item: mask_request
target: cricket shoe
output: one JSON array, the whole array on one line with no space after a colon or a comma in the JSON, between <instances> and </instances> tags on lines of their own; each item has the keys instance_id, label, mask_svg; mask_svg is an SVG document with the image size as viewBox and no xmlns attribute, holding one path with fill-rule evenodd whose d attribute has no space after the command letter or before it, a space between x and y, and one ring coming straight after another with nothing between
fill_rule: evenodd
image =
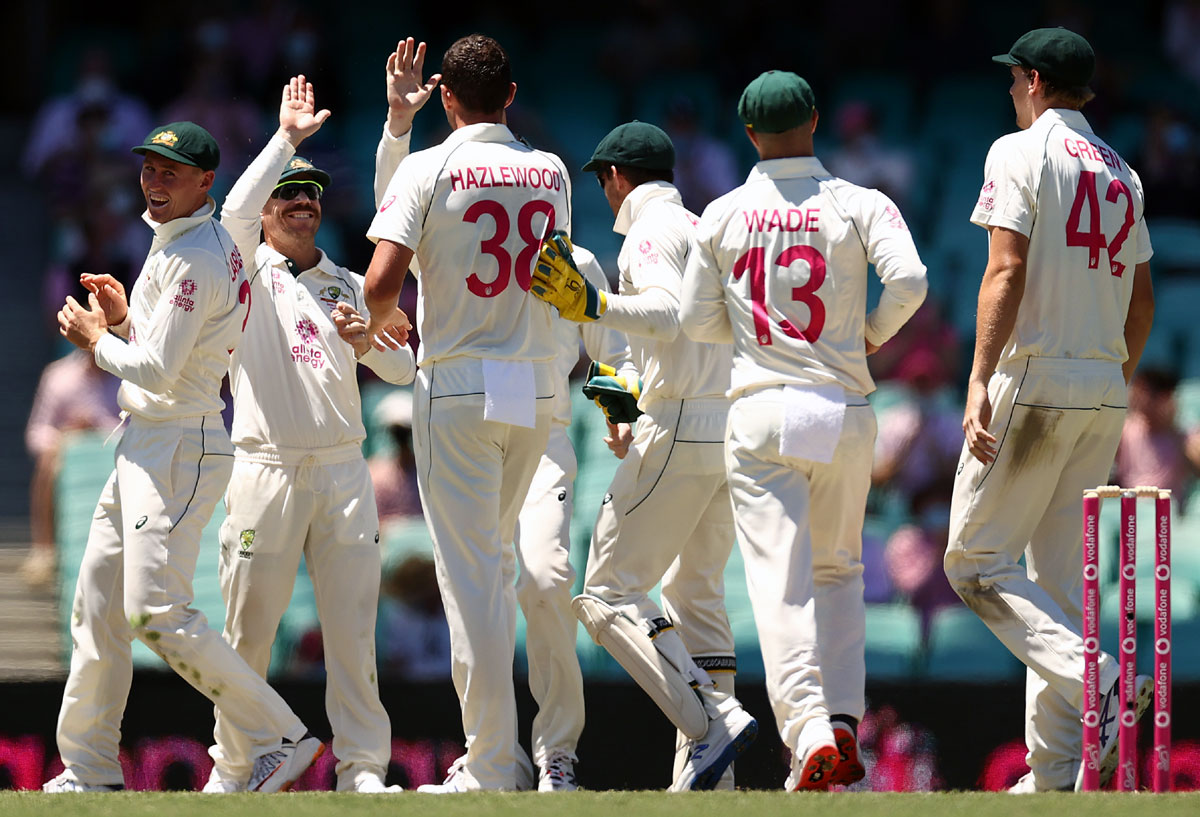
<instances>
[{"instance_id":1,"label":"cricket shoe","mask_svg":"<svg viewBox=\"0 0 1200 817\"><path fill-rule=\"evenodd\" d=\"M843 721L833 720L831 723L839 756L830 778L831 785L841 785L848 786L858 782L864 778L866 771L864 765L859 757L856 735L853 727Z\"/></svg>"},{"instance_id":2,"label":"cricket shoe","mask_svg":"<svg viewBox=\"0 0 1200 817\"><path fill-rule=\"evenodd\" d=\"M826 791L833 782L835 768L839 763L840 753L837 745L826 740L819 740L808 748L801 759L794 753L791 770L785 782L785 790L790 792L805 791Z\"/></svg>"},{"instance_id":3,"label":"cricket shoe","mask_svg":"<svg viewBox=\"0 0 1200 817\"><path fill-rule=\"evenodd\" d=\"M1120 678L1110 688L1106 694L1100 710L1099 737L1099 752L1097 757L1093 759L1085 758L1076 780L1075 791L1081 791L1085 769L1090 764L1097 764L1099 771L1099 785L1102 789L1108 784L1117 768L1119 757L1119 715L1121 707ZM1135 700L1134 707L1135 723L1140 720L1151 704L1153 697L1153 678L1145 675L1136 675L1135 680Z\"/></svg>"},{"instance_id":4,"label":"cricket shoe","mask_svg":"<svg viewBox=\"0 0 1200 817\"><path fill-rule=\"evenodd\" d=\"M389 794L402 792L403 788L398 785L387 786L381 775L377 772L369 769L361 769L351 776L339 775L337 790L341 792L351 792L365 794Z\"/></svg>"},{"instance_id":5,"label":"cricket shoe","mask_svg":"<svg viewBox=\"0 0 1200 817\"><path fill-rule=\"evenodd\" d=\"M81 793L114 792L124 790L124 784L91 784L82 782L75 777L74 773L69 770L64 770L63 772L43 785L42 790L47 793Z\"/></svg>"},{"instance_id":6,"label":"cricket shoe","mask_svg":"<svg viewBox=\"0 0 1200 817\"><path fill-rule=\"evenodd\" d=\"M468 783L468 773L465 767L466 755L464 754L455 760L448 769L446 779L440 784L423 784L417 787L417 792L428 794L443 794L464 793L472 790Z\"/></svg>"},{"instance_id":7,"label":"cricket shoe","mask_svg":"<svg viewBox=\"0 0 1200 817\"><path fill-rule=\"evenodd\" d=\"M236 793L245 791L245 784L243 780L226 774L215 764L209 776L200 793L213 794L219 794Z\"/></svg>"},{"instance_id":8,"label":"cricket shoe","mask_svg":"<svg viewBox=\"0 0 1200 817\"><path fill-rule=\"evenodd\" d=\"M1051 791L1073 791L1074 787L1070 785L1064 787L1052 788L1047 788L1039 787L1035 778L1034 772L1030 771L1025 774L1015 783L1004 791L1010 794L1030 794Z\"/></svg>"},{"instance_id":9,"label":"cricket shoe","mask_svg":"<svg viewBox=\"0 0 1200 817\"><path fill-rule=\"evenodd\" d=\"M570 756L563 754L554 754L540 768L537 788L538 792L555 792L576 791L578 787L574 770L574 761Z\"/></svg>"},{"instance_id":10,"label":"cricket shoe","mask_svg":"<svg viewBox=\"0 0 1200 817\"><path fill-rule=\"evenodd\" d=\"M675 792L694 790L713 790L719 783L725 771L756 739L758 731L757 721L733 699L729 698L732 703L726 711L711 719L704 739L690 741L687 759L669 790Z\"/></svg>"},{"instance_id":11,"label":"cricket shoe","mask_svg":"<svg viewBox=\"0 0 1200 817\"><path fill-rule=\"evenodd\" d=\"M266 793L288 790L324 751L324 744L309 732L296 742L284 738L280 749L261 755L255 759L253 769L246 787L248 791Z\"/></svg>"}]
</instances>

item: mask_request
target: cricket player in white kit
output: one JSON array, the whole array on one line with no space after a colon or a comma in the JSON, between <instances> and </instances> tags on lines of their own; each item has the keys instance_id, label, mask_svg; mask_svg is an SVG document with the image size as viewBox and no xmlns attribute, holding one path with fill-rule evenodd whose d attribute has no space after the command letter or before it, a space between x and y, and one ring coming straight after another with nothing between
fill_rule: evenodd
<instances>
[{"instance_id":1,"label":"cricket player in white kit","mask_svg":"<svg viewBox=\"0 0 1200 817\"><path fill-rule=\"evenodd\" d=\"M1088 88L1095 57L1085 38L1061 28L1030 31L995 61L1011 66L1013 100L1020 131L997 139L987 155L984 184L970 220L989 230L989 255L980 290L975 354L963 423L965 442L954 486L945 569L953 587L1005 645L1027 665L1026 734L1030 772L1012 790L1022 792L1073 788L1080 768L1083 673L1081 544L1081 492L1106 482L1124 422L1127 384L1144 347L1153 320L1153 294L1148 261L1151 255L1140 180L1124 160L1095 133L1079 109L1094 95ZM1103 705L1101 779L1106 782L1116 765L1117 665L1110 655L1100 655L1101 689L1109 689ZM1150 678L1139 677L1138 716L1150 702Z\"/></svg>"},{"instance_id":2,"label":"cricket player in white kit","mask_svg":"<svg viewBox=\"0 0 1200 817\"><path fill-rule=\"evenodd\" d=\"M676 770L672 790L715 788L735 757L752 742L758 726L725 687L732 686L733 640L724 608L723 572L733 543L732 517L722 456L731 353L729 344L698 343L679 335L679 294L695 223L670 180L676 154L667 133L649 123L633 122L617 127L602 140L583 170L595 171L616 218L614 230L626 236L619 255L620 289L616 296L572 285L577 272L559 262L566 257L550 248L539 267L534 291L574 320L592 320L627 334L635 367L642 373L637 432L600 510L589 555L584 591L573 604L596 643L606 647L691 742ZM726 673L727 683L718 685L691 655L712 659L707 668ZM647 594L662 580L665 615ZM589 308L577 310L574 293L585 293Z\"/></svg>"},{"instance_id":3,"label":"cricket player in white kit","mask_svg":"<svg viewBox=\"0 0 1200 817\"><path fill-rule=\"evenodd\" d=\"M277 132L227 195L221 218L250 264L251 311L244 341L231 358L235 460L227 495L227 517L221 529L220 577L227 608L225 637L257 672L265 676L280 619L289 604L301 555L312 578L323 639L327 679L326 699L337 764L337 790L380 794L391 754L391 724L379 699L375 653L375 625L381 569L375 497L361 446L365 436L355 367L366 364L388 383L405 384L414 378L417 364L408 345L378 351L366 338L361 276L333 263L314 243L321 220L321 198L330 183L329 175L295 153L302 141L318 131L330 112L316 110L312 85L301 74L284 87ZM205 791L236 791L249 761L246 739L217 710L213 772Z\"/></svg>"},{"instance_id":4,"label":"cricket player in white kit","mask_svg":"<svg viewBox=\"0 0 1200 817\"><path fill-rule=\"evenodd\" d=\"M240 253L228 232L213 219L215 204L208 194L219 159L218 145L208 132L191 122L176 122L153 130L135 151L144 155L141 182L148 208L143 218L155 231L152 247L127 304L122 286L109 276L81 276L91 293L87 310L70 298L59 315L62 334L76 345L92 351L99 366L123 379L118 400L130 424L117 447L115 468L97 506L79 576L72 617L73 655L58 726L59 748L66 770L43 787L50 792L103 791L123 787L118 756L120 725L132 678L131 641L137 636L217 706L222 716L246 736L247 789L272 792L289 787L323 750L283 700L208 624L204 614L192 608L192 583L202 531L228 481L233 464L232 447L221 419L220 383L248 319L250 290Z\"/></svg>"},{"instance_id":5,"label":"cricket player in white kit","mask_svg":"<svg viewBox=\"0 0 1200 817\"><path fill-rule=\"evenodd\" d=\"M418 261L418 323L421 341L414 405L414 439L420 493L433 540L438 579L451 632L453 680L460 699L468 751L452 767L444 784L420 787L430 793L531 786L532 768L517 740L512 664L515 641L515 555L511 545L519 511L548 439L554 404L556 344L549 307L526 295L542 237L554 227L569 229L569 179L560 159L519 142L505 124L505 110L516 93L507 56L495 40L473 34L454 43L442 61L441 99L454 132L439 146L409 155L391 180L368 236L378 243L364 283L371 335L403 318L395 304L414 253Z\"/></svg>"},{"instance_id":6,"label":"cricket player in white kit","mask_svg":"<svg viewBox=\"0 0 1200 817\"><path fill-rule=\"evenodd\" d=\"M712 202L703 213L682 289L681 322L685 333L698 340L734 343L725 455L738 537L764 661L768 693L783 742L794 755L786 789L811 790L855 782L865 774L857 755L855 730L864 713L865 635L861 549L876 423L865 396L874 389L865 357L889 339L922 303L926 292L925 271L900 212L884 194L832 177L813 154L813 135L818 119L811 86L796 74L771 70L748 84L737 110L761 159L743 185ZM878 307L865 313L868 263L885 285Z\"/></svg>"}]
</instances>

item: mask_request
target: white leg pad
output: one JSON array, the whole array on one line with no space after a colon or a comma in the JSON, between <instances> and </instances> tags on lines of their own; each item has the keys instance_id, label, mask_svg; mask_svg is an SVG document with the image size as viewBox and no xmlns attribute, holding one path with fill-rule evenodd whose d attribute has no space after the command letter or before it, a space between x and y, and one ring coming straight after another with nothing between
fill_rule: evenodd
<instances>
[{"instance_id":1,"label":"white leg pad","mask_svg":"<svg viewBox=\"0 0 1200 817\"><path fill-rule=\"evenodd\" d=\"M678 729L690 738L699 740L704 737L708 729L709 717L693 683L697 681L690 668L677 666L658 650L650 636L631 619L596 596L584 594L573 598L572 608L595 642L605 648L651 698Z\"/></svg>"}]
</instances>

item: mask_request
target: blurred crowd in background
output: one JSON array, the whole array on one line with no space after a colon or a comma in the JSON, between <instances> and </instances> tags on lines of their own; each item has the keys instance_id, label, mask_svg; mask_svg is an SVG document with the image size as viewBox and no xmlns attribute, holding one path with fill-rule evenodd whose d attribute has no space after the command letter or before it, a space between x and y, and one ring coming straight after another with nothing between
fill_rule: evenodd
<instances>
[{"instance_id":1,"label":"blurred crowd in background","mask_svg":"<svg viewBox=\"0 0 1200 817\"><path fill-rule=\"evenodd\" d=\"M476 29L499 39L510 52L519 92L508 118L515 131L579 168L610 127L634 117L664 126L678 148L676 179L686 205L695 212L745 178L754 158L735 115L737 95L748 80L767 68L791 69L811 80L821 114L816 151L831 173L887 193L901 206L930 274L930 296L915 318L871 360L879 431L864 548L869 603L910 606L926 636L937 610L961 605L941 571L954 469L961 449L962 392L974 342L974 297L986 258L986 234L968 223L990 141L1014 128L1007 73L988 61L1030 27L1062 24L1089 37L1099 55L1095 99L1084 111L1098 132L1140 173L1145 189L1160 310L1143 368L1132 387L1125 433L1112 478L1123 485L1153 484L1174 490L1182 530L1200 522L1195 479L1200 469L1200 331L1192 313L1200 300L1200 0L1132 4L1055 0L1026 4L969 4L951 0L867 0L780 5L763 0L709 6L649 0L580 9L534 2L519 7L465 0L448 12L435 4L281 2L277 0L218 1L168 11L46 2L17 14L17 82L3 90L8 121L19 121L23 139L16 170L33 195L21 204L42 228L10 239L24 243L41 267L21 272L26 301L36 304L40 330L21 351L47 364L28 416L26 443L31 464L30 532L35 547L23 573L32 585L66 581L57 551L81 552L82 542L65 543L55 529L56 477L72 432L91 429L102 439L116 424L115 381L60 341L53 316L67 295L81 296L79 273L109 273L131 287L149 246L133 146L156 124L188 118L202 124L219 140L222 158L214 194L218 202L275 128L279 87L293 73L305 72L334 117L305 150L333 175L318 243L342 264L363 273L371 250L363 234L371 216L373 152L386 114L382 66L397 39L408 34L430 42L430 74L453 39ZM412 544L421 513L412 470L410 397L361 371L371 459L388 557L381 603L379 651L382 675L419 679L449 676L449 647L428 549ZM604 198L582 173L575 173L574 234L614 274L618 242ZM320 633L301 628L272 670L302 675L320 671ZM436 144L449 130L435 101L416 120L413 149ZM413 315L416 289L409 280L401 304ZM580 469L609 467L581 454ZM1177 537L1178 548L1198 548L1200 542ZM1200 572L1186 590L1200 597Z\"/></svg>"}]
</instances>

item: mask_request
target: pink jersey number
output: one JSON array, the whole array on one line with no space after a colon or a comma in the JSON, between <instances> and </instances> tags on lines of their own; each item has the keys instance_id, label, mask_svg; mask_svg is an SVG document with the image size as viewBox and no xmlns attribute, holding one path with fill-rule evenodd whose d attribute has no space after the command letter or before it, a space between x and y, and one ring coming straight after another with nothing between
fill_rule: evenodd
<instances>
[{"instance_id":1,"label":"pink jersey number","mask_svg":"<svg viewBox=\"0 0 1200 817\"><path fill-rule=\"evenodd\" d=\"M1111 274L1116 277L1122 277L1125 265L1115 259L1128 236L1134 222L1133 197L1127 186L1119 179L1112 180L1107 189L1105 197L1108 202L1115 204L1122 195L1126 200L1126 210L1122 226L1109 244L1102 232L1100 214L1100 202L1097 190L1096 172L1082 170L1078 187L1066 225L1066 244L1070 247L1084 247L1088 249L1088 269L1098 269L1100 249L1106 250L1109 256ZM1082 211L1085 204L1088 208L1089 231L1081 232L1080 227Z\"/></svg>"},{"instance_id":2,"label":"pink jersey number","mask_svg":"<svg viewBox=\"0 0 1200 817\"><path fill-rule=\"evenodd\" d=\"M506 289L514 272L519 287L524 291L529 290L533 265L540 250L542 238L534 232L533 223L534 216L540 213L546 217L547 223L544 231L547 235L554 227L555 218L553 204L543 200L535 200L525 203L518 212L517 221L518 233L525 245L518 255L515 268L510 254L503 245L511 230L511 220L503 205L494 200L481 200L472 204L463 215L463 221L475 223L483 216L489 216L494 220L495 229L492 236L480 242L481 253L493 256L497 263L497 274L491 282L484 282L473 272L466 280L467 288L472 294L486 298L495 297Z\"/></svg>"},{"instance_id":3,"label":"pink jersey number","mask_svg":"<svg viewBox=\"0 0 1200 817\"><path fill-rule=\"evenodd\" d=\"M797 245L785 249L775 260L776 265L785 269L800 260L808 264L810 271L809 280L802 286L792 288L792 300L806 305L809 310L809 322L805 328L799 329L786 319L780 321L780 328L787 336L813 343L817 341L824 327L826 312L824 304L815 294L826 278L826 262L819 250L809 245ZM748 270L750 274L750 293L756 338L760 346L772 345L770 322L766 304L765 281L766 275L765 248L752 248L736 260L732 271L733 279L738 282Z\"/></svg>"}]
</instances>

